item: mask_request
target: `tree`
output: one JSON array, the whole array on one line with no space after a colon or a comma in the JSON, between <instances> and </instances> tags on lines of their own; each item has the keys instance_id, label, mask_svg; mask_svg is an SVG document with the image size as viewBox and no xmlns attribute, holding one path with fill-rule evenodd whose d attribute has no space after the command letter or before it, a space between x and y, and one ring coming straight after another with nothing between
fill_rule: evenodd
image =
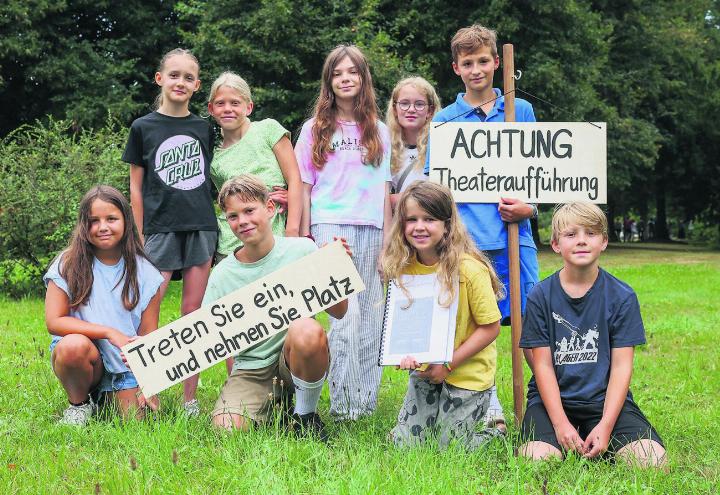
<instances>
[{"instance_id":1,"label":"tree","mask_svg":"<svg viewBox=\"0 0 720 495\"><path fill-rule=\"evenodd\" d=\"M11 0L3 9L0 26L5 34L0 42L0 106L14 110L0 116L0 134L4 134L24 123L52 116L76 121L76 127L102 127L109 113L126 121L148 109L153 97L152 77L162 53L177 46L178 40L174 2L132 0L124 2L78 0L72 2L45 0L26 2Z\"/></svg>"}]
</instances>

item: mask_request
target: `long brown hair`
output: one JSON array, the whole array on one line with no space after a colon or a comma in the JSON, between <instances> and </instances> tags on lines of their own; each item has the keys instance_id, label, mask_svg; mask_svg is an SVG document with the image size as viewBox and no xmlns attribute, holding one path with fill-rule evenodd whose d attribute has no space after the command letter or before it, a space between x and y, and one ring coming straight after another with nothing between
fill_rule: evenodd
<instances>
[{"instance_id":1,"label":"long brown hair","mask_svg":"<svg viewBox=\"0 0 720 495\"><path fill-rule=\"evenodd\" d=\"M407 214L407 204L410 199L415 200L420 208L434 218L444 222L445 233L435 249L439 257L437 276L446 299L440 303L448 307L456 296L454 281L458 279L463 256L467 255L477 260L487 267L493 291L498 299L504 296L503 287L489 259L474 244L461 221L450 191L446 186L426 181L416 181L403 192L396 207L396 211L390 233L390 240L381 262L384 275L386 280L394 279L401 289L408 294L402 283L402 275L417 254L415 250L408 242L404 233Z\"/></svg>"},{"instance_id":2,"label":"long brown hair","mask_svg":"<svg viewBox=\"0 0 720 495\"><path fill-rule=\"evenodd\" d=\"M367 61L360 49L354 45L348 44L341 44L332 50L326 58L322 69L321 88L314 109L315 120L312 129L313 144L312 149L312 160L315 167L321 170L326 164L328 159L327 155L333 151L330 147L332 136L336 128L338 111L332 86L333 70L345 57L349 58L357 69L360 76L361 84L360 90L354 101L354 117L361 131L361 143L365 150L362 163L378 167L381 163L384 150L378 128L378 111L372 79Z\"/></svg>"},{"instance_id":3,"label":"long brown hair","mask_svg":"<svg viewBox=\"0 0 720 495\"><path fill-rule=\"evenodd\" d=\"M413 87L424 96L428 104L428 110L425 123L419 133L417 141L417 149L418 155L413 167L419 171L423 171L426 160L427 144L431 122L435 113L441 109L441 102L433 86L424 78L417 76L406 78L399 81L394 88L387 107L385 123L388 127L391 138L391 173L396 174L403 165L402 161L404 145L401 127L398 120L397 109L397 98L401 89L409 85Z\"/></svg>"},{"instance_id":4,"label":"long brown hair","mask_svg":"<svg viewBox=\"0 0 720 495\"><path fill-rule=\"evenodd\" d=\"M94 248L89 238L91 208L94 201L99 200L112 204L121 211L124 222L124 231L120 243L121 256L124 261L122 299L124 307L129 311L135 308L140 299L137 256L146 257L139 236L130 205L122 193L113 187L105 185L98 185L89 190L80 202L77 225L74 230L67 250L63 252L60 273L67 282L70 295L70 306L73 310L86 303L92 291L94 279L93 274Z\"/></svg>"}]
</instances>

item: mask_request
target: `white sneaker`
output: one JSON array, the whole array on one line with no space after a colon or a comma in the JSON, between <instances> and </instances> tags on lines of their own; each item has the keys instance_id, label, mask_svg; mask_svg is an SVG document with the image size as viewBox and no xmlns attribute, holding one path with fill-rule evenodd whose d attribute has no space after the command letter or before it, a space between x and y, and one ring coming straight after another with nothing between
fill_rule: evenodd
<instances>
[{"instance_id":1,"label":"white sneaker","mask_svg":"<svg viewBox=\"0 0 720 495\"><path fill-rule=\"evenodd\" d=\"M88 403L77 406L72 404L63 412L63 417L60 421L60 424L76 426L84 426L87 424L94 413L96 408L94 402L90 399Z\"/></svg>"},{"instance_id":2,"label":"white sneaker","mask_svg":"<svg viewBox=\"0 0 720 495\"><path fill-rule=\"evenodd\" d=\"M185 415L189 418L197 418L200 414L200 407L198 402L195 398L191 400L186 402L183 405Z\"/></svg>"}]
</instances>

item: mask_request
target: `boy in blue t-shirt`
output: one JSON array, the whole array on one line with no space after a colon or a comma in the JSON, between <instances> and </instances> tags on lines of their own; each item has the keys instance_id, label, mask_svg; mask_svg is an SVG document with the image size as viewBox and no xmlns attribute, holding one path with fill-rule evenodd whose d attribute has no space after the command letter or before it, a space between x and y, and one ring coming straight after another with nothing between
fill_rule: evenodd
<instances>
[{"instance_id":1,"label":"boy in blue t-shirt","mask_svg":"<svg viewBox=\"0 0 720 495\"><path fill-rule=\"evenodd\" d=\"M500 61L497 50L495 30L476 24L457 31L451 41L452 63L453 70L464 81L466 93L458 93L456 101L444 108L434 116L433 122L505 122L505 101L501 91L493 86L494 71L498 69ZM490 257L497 273L509 295L509 265L507 247L507 222L519 223L521 308L524 314L527 295L540 278L537 257L537 249L534 243L529 219L537 216L537 206L512 198L502 198L500 204L470 203L461 203L457 205L462 220L478 247ZM497 425L504 431L504 417L494 386L487 420L489 426ZM515 98L516 122L536 122L531 104L523 99ZM502 325L510 325L510 296L498 302L502 317ZM428 152L425 172L429 174L430 166ZM530 352L525 352L526 360L532 366Z\"/></svg>"},{"instance_id":2,"label":"boy in blue t-shirt","mask_svg":"<svg viewBox=\"0 0 720 495\"><path fill-rule=\"evenodd\" d=\"M574 451L587 458L595 458L608 451L626 462L643 466L662 466L665 462L665 450L660 438L633 400L629 387L633 366L634 346L646 343L637 297L632 288L600 268L598 259L608 244L608 227L605 214L595 205L578 201L557 206L552 221L552 249L563 257L563 268L538 284L529 295L520 346L533 351L533 376L528 384L527 409L521 429L521 438L524 443L518 450L519 454L535 459L562 457L563 453Z\"/></svg>"}]
</instances>

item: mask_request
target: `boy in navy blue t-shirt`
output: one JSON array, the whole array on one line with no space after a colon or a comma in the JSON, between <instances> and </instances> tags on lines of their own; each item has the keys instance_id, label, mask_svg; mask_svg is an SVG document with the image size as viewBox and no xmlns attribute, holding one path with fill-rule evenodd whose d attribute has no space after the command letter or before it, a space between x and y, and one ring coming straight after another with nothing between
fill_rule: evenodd
<instances>
[{"instance_id":1,"label":"boy in navy blue t-shirt","mask_svg":"<svg viewBox=\"0 0 720 495\"><path fill-rule=\"evenodd\" d=\"M628 462L648 466L658 466L665 463L665 450L660 438L633 400L629 387L633 366L634 346L646 343L637 297L632 288L600 268L598 259L608 244L608 228L605 214L595 205L578 201L558 206L552 218L552 248L563 257L563 268L538 284L529 295L520 346L533 351L533 376L528 384L527 409L522 425L520 454L535 459L562 457L563 453L574 451L587 458L594 458L608 451Z\"/></svg>"}]
</instances>

